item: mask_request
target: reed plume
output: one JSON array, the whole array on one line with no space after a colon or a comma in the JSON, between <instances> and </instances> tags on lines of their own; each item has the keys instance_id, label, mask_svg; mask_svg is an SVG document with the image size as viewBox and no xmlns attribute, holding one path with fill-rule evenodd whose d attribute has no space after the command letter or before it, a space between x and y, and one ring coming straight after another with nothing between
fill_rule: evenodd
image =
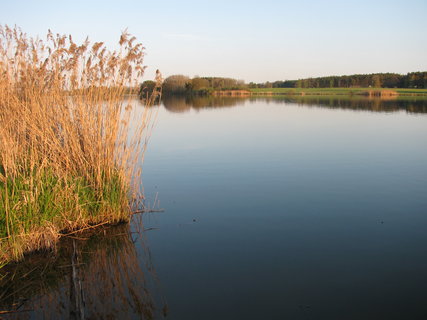
<instances>
[{"instance_id":1,"label":"reed plume","mask_svg":"<svg viewBox=\"0 0 427 320\"><path fill-rule=\"evenodd\" d=\"M102 42L90 43L87 38L82 44L75 43L72 37L48 32L46 40L30 38L17 27L0 26L0 262L20 259L25 252L45 248L52 248L60 234L100 223L115 223L128 220L133 200L137 199L137 189L131 187L131 181L141 181L134 175L141 171L136 168L145 148L150 119L150 108L146 108L141 112L132 112L131 94L135 92L145 69L143 65L144 47L126 32L122 33L117 51L109 51ZM141 117L133 121L138 127L130 127L131 115Z\"/></svg>"}]
</instances>

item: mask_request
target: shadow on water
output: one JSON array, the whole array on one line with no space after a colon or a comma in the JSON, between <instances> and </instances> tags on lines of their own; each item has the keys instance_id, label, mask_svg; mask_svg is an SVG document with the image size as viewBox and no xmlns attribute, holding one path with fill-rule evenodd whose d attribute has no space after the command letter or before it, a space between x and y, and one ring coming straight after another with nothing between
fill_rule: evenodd
<instances>
[{"instance_id":1,"label":"shadow on water","mask_svg":"<svg viewBox=\"0 0 427 320\"><path fill-rule=\"evenodd\" d=\"M167 96L163 98L164 107L170 112L179 113L187 112L191 110L198 111L204 109L209 109L231 107L243 105L247 101L264 101L268 103L276 103L280 104L287 103L293 103L301 106L314 107L322 107L336 109L341 109L380 112L390 112L405 111L409 113L427 113L427 97L405 97L383 98L372 98L361 96L328 96L315 95L311 96L282 96L260 97L225 97L203 96Z\"/></svg>"},{"instance_id":2,"label":"shadow on water","mask_svg":"<svg viewBox=\"0 0 427 320\"><path fill-rule=\"evenodd\" d=\"M0 319L114 319L119 318L156 319L166 317L168 309L159 289L159 284L152 265L148 248L144 247L144 241L140 232L132 232L129 223L80 234L76 237L61 239L56 254L38 253L30 256L22 262L3 268L0 278ZM135 247L142 246L142 250Z\"/></svg>"}]
</instances>

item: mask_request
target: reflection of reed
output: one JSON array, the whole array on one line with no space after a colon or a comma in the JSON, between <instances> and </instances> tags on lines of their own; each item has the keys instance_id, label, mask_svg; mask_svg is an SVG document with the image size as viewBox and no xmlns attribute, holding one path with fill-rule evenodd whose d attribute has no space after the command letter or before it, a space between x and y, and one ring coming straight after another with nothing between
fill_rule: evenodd
<instances>
[{"instance_id":1,"label":"reflection of reed","mask_svg":"<svg viewBox=\"0 0 427 320\"><path fill-rule=\"evenodd\" d=\"M107 229L97 230L95 234L79 235L79 239L64 239L61 243L57 254L46 257L46 253L34 255L22 263L5 267L7 273L0 283L0 310L8 310L12 312L0 316L6 316L10 319L26 318L61 319L101 319L130 318L134 317L146 319L160 318L160 312L166 313L167 308L159 292L155 276L150 262L141 266L128 224L125 224ZM143 258L147 258L150 254L144 254ZM163 303L162 311L158 306Z\"/></svg>"}]
</instances>

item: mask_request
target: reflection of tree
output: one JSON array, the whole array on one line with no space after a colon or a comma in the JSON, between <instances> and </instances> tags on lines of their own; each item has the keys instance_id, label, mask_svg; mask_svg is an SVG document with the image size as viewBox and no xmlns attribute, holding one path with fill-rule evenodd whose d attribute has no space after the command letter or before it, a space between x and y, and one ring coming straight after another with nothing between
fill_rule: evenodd
<instances>
[{"instance_id":1,"label":"reflection of tree","mask_svg":"<svg viewBox=\"0 0 427 320\"><path fill-rule=\"evenodd\" d=\"M192 109L197 109L218 108L231 107L243 104L245 100L241 98L237 97L225 97L203 96L165 96L162 100L164 105L166 109L170 111L179 113L186 112Z\"/></svg>"},{"instance_id":2,"label":"reflection of tree","mask_svg":"<svg viewBox=\"0 0 427 320\"><path fill-rule=\"evenodd\" d=\"M169 111L177 113L182 113L190 110L191 109L191 105L187 103L185 98L186 97L177 95L178 96L171 95L169 96L164 96L162 99L164 107Z\"/></svg>"},{"instance_id":3,"label":"reflection of tree","mask_svg":"<svg viewBox=\"0 0 427 320\"><path fill-rule=\"evenodd\" d=\"M14 312L3 315L11 319L19 318L74 319L112 319L121 318L125 319L134 317L145 319L159 318L162 312L167 313L167 307L158 291L158 286L150 263L141 266L128 224L95 231L97 234L85 235L78 235L79 238L69 238L62 240L56 254L34 254L23 262L8 266L2 272L6 272L5 276L0 282L0 310L9 310ZM142 258L148 258L148 253Z\"/></svg>"},{"instance_id":4,"label":"reflection of tree","mask_svg":"<svg viewBox=\"0 0 427 320\"><path fill-rule=\"evenodd\" d=\"M351 97L343 96L344 97L334 96L302 96L304 97L280 98L275 100L279 103L283 102L284 99L289 102L307 106L318 106L331 108L372 111L375 112L383 112L404 111L416 113L427 113L427 99L419 98L421 99L406 99L386 98Z\"/></svg>"},{"instance_id":5,"label":"reflection of tree","mask_svg":"<svg viewBox=\"0 0 427 320\"><path fill-rule=\"evenodd\" d=\"M282 96L260 97L225 97L203 96L169 96L163 98L163 103L166 109L172 112L186 112L192 109L199 110L203 109L231 107L241 105L248 101L264 101L268 103L295 103L304 106L311 106L331 108L372 111L375 112L382 112L405 111L413 113L427 113L427 99L422 97L401 99L396 97L390 98L372 98L360 96L319 96Z\"/></svg>"}]
</instances>

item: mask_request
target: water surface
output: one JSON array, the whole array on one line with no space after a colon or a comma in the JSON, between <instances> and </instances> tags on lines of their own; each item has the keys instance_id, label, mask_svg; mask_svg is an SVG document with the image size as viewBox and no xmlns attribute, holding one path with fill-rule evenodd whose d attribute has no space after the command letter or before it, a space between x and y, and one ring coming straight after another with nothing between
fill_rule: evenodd
<instances>
[{"instance_id":1,"label":"water surface","mask_svg":"<svg viewBox=\"0 0 427 320\"><path fill-rule=\"evenodd\" d=\"M427 266L427 168L427 125L426 100L420 99L382 101L361 98L301 97L303 98L237 99L166 99L158 111L159 118L146 155L143 175L146 194L152 199L157 196L166 212L145 216L145 226L160 228L147 234L153 260L169 306L171 319L399 319L403 318L424 319L427 315L426 294Z\"/></svg>"},{"instance_id":2,"label":"water surface","mask_svg":"<svg viewBox=\"0 0 427 320\"><path fill-rule=\"evenodd\" d=\"M235 319L425 319L427 315L427 168L427 101L417 97L384 101L362 97L277 97L253 99L167 97L160 106L153 107L157 120L145 157L143 179L147 203L166 210L142 215L144 233L138 234L139 221L83 239L72 239L56 257L43 256L16 267L20 280L10 280L6 288L2 288L1 309L14 307L19 313L2 315L7 318L56 318ZM38 273L28 276L35 267Z\"/></svg>"}]
</instances>

